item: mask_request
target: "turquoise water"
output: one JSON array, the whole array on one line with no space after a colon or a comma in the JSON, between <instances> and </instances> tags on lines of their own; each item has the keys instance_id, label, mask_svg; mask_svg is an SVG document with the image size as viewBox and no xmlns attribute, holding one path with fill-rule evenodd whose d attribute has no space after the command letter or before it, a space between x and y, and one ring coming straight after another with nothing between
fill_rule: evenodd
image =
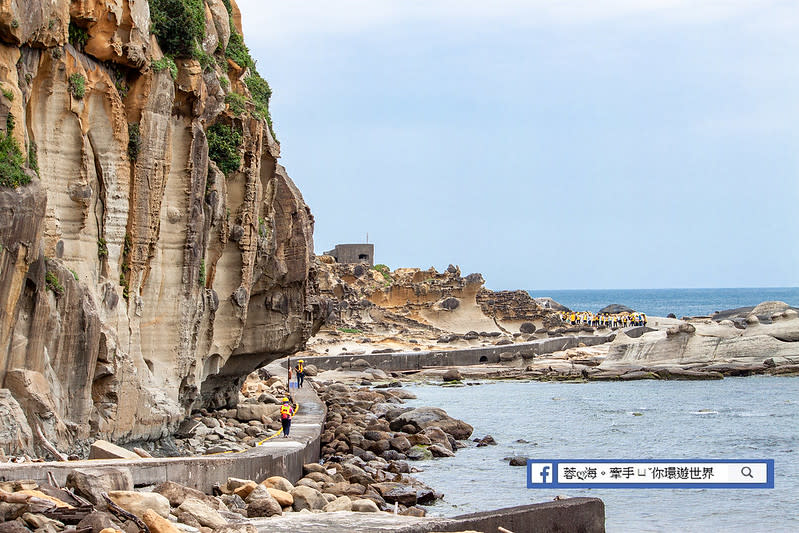
<instances>
[{"instance_id":1,"label":"turquoise water","mask_svg":"<svg viewBox=\"0 0 799 533\"><path fill-rule=\"evenodd\" d=\"M605 503L608 532L778 532L799 532L799 379L760 376L709 381L655 381L592 383L492 382L454 389L430 385L408 387L419 397L408 404L442 406L450 415L464 420L475 427L473 438L491 434L499 445L459 450L454 458L412 464L425 470L415 476L445 494L443 501L427 509L429 514L448 516L552 500L556 495L600 497ZM526 488L526 468L509 466L502 458L513 455L553 459L635 459L639 458L690 459L775 458L775 489L752 490L694 489L535 490Z\"/></svg>"},{"instance_id":2,"label":"turquoise water","mask_svg":"<svg viewBox=\"0 0 799 533\"><path fill-rule=\"evenodd\" d=\"M666 316L673 312L677 317L709 315L716 311L756 305L765 301L783 301L795 307L799 307L799 287L791 288L725 288L703 289L635 289L613 290L532 290L528 292L534 297L549 297L575 311L590 311L595 312L610 304L622 304L644 313L654 316Z\"/></svg>"}]
</instances>

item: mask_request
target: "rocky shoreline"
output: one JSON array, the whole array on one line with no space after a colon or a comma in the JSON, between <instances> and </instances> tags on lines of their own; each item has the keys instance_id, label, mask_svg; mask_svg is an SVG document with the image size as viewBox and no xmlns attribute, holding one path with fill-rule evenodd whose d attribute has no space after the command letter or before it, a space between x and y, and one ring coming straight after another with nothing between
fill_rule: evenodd
<instances>
[{"instance_id":1,"label":"rocky shoreline","mask_svg":"<svg viewBox=\"0 0 799 533\"><path fill-rule=\"evenodd\" d=\"M472 434L472 426L448 416L444 410L431 407L412 408L403 405L405 399L415 398L396 381L388 381L374 388L335 381L315 381L311 377L304 386L314 388L327 407L322 437L321 461L303 465L303 477L294 483L279 475L260 480L228 478L226 483L213 487L211 495L172 481L136 490L123 461L118 468L76 469L70 473L63 489L52 479L47 485L28 481L0 482L0 533L55 533L66 531L105 533L147 530L156 533L254 532L247 519L280 516L289 513L350 511L355 512L386 512L422 518L426 513L422 506L433 503L443 495L412 477L414 462L451 457ZM212 454L252 447L275 426L272 398L285 393L283 381L263 370L249 377L241 391L245 398L237 411L201 412L184 422L175 443L178 451ZM136 453L105 443L94 448L108 453L129 454L131 461ZM149 455L145 450L137 449L140 456ZM377 371L371 376L389 377ZM240 420L257 416L258 420Z\"/></svg>"}]
</instances>

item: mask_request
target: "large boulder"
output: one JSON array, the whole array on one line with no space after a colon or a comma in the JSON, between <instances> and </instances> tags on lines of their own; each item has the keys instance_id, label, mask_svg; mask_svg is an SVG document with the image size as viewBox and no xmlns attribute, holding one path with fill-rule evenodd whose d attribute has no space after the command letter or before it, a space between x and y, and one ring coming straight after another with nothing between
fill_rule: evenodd
<instances>
[{"instance_id":1,"label":"large boulder","mask_svg":"<svg viewBox=\"0 0 799 533\"><path fill-rule=\"evenodd\" d=\"M294 485L288 480L280 476L272 476L260 483L267 488L274 488L286 492L290 492L294 489Z\"/></svg>"},{"instance_id":2,"label":"large boulder","mask_svg":"<svg viewBox=\"0 0 799 533\"><path fill-rule=\"evenodd\" d=\"M380 510L375 502L371 500L367 499L360 499L352 502L351 506L351 510L355 512L378 512Z\"/></svg>"},{"instance_id":3,"label":"large boulder","mask_svg":"<svg viewBox=\"0 0 799 533\"><path fill-rule=\"evenodd\" d=\"M6 453L15 454L22 454L31 452L33 440L33 435L24 413L21 407L8 389L0 389L0 449L5 450Z\"/></svg>"},{"instance_id":4,"label":"large boulder","mask_svg":"<svg viewBox=\"0 0 799 533\"><path fill-rule=\"evenodd\" d=\"M293 505L293 498L290 493L278 489L272 488L267 488L268 493L276 500L281 507L288 507Z\"/></svg>"},{"instance_id":5,"label":"large boulder","mask_svg":"<svg viewBox=\"0 0 799 533\"><path fill-rule=\"evenodd\" d=\"M100 494L114 491L132 491L134 487L132 476L129 469L121 467L102 467L100 468L81 468L72 470L68 475L66 481L66 488L73 489L76 493L95 505L104 508L106 503Z\"/></svg>"},{"instance_id":6,"label":"large boulder","mask_svg":"<svg viewBox=\"0 0 799 533\"><path fill-rule=\"evenodd\" d=\"M168 499L160 494L152 492L120 491L112 491L107 494L113 502L124 509L140 518L142 518L147 510L153 510L161 516L167 518L170 513L170 504Z\"/></svg>"},{"instance_id":7,"label":"large boulder","mask_svg":"<svg viewBox=\"0 0 799 533\"><path fill-rule=\"evenodd\" d=\"M323 509L324 512L349 511L352 511L352 500L347 496L339 496L334 500L326 504Z\"/></svg>"},{"instance_id":8,"label":"large boulder","mask_svg":"<svg viewBox=\"0 0 799 533\"><path fill-rule=\"evenodd\" d=\"M171 481L166 481L152 490L166 497L169 501L172 507L178 507L189 497L201 500L211 507L220 510L226 510L220 507L221 503L216 498L207 495L199 490L184 486Z\"/></svg>"},{"instance_id":9,"label":"large boulder","mask_svg":"<svg viewBox=\"0 0 799 533\"><path fill-rule=\"evenodd\" d=\"M182 504L178 508L178 510L193 517L200 525L213 529L217 529L226 526L227 522L220 513L213 509L201 500L193 498L186 498Z\"/></svg>"},{"instance_id":10,"label":"large boulder","mask_svg":"<svg viewBox=\"0 0 799 533\"><path fill-rule=\"evenodd\" d=\"M456 439L460 440L469 438L473 431L472 426L460 420L450 417L443 409L432 407L421 407L401 414L390 422L390 429L397 432L407 425L413 426L418 431L430 426L438 426L445 432L451 435Z\"/></svg>"},{"instance_id":11,"label":"large boulder","mask_svg":"<svg viewBox=\"0 0 799 533\"><path fill-rule=\"evenodd\" d=\"M271 494L270 489L268 489L260 485L250 493L246 500L247 504L247 514L249 518L258 517L266 517L282 515L282 504Z\"/></svg>"},{"instance_id":12,"label":"large boulder","mask_svg":"<svg viewBox=\"0 0 799 533\"><path fill-rule=\"evenodd\" d=\"M294 500L292 508L296 511L300 511L304 509L313 510L322 510L328 502L323 496L321 492L310 487L304 486L297 486L290 493Z\"/></svg>"},{"instance_id":13,"label":"large boulder","mask_svg":"<svg viewBox=\"0 0 799 533\"><path fill-rule=\"evenodd\" d=\"M122 459L135 460L142 459L139 455L132 451L104 440L98 440L91 444L89 455L89 460L98 459Z\"/></svg>"}]
</instances>

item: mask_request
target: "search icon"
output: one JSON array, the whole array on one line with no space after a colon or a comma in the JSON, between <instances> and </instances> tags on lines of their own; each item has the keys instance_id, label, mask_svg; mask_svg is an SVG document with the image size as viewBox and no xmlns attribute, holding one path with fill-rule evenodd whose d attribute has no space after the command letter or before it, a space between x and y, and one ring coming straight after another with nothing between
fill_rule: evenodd
<instances>
[{"instance_id":1,"label":"search icon","mask_svg":"<svg viewBox=\"0 0 799 533\"><path fill-rule=\"evenodd\" d=\"M754 479L751 468L749 466L745 466L741 468L741 475L745 477L749 477L753 479Z\"/></svg>"}]
</instances>

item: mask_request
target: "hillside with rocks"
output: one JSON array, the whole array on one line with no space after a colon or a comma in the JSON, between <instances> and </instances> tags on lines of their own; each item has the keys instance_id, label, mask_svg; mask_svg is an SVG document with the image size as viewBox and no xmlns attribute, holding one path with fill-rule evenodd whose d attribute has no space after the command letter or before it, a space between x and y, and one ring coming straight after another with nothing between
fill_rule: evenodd
<instances>
[{"instance_id":1,"label":"hillside with rocks","mask_svg":"<svg viewBox=\"0 0 799 533\"><path fill-rule=\"evenodd\" d=\"M242 38L241 14L234 0L30 0L0 2L0 422L0 448L7 453L38 453L45 438L64 451L84 451L89 437L124 442L156 439L171 433L192 409L232 406L245 375L263 364L301 349L326 314L314 288L313 218L301 194L278 161L280 150L269 115L270 86L259 74Z\"/></svg>"}]
</instances>

